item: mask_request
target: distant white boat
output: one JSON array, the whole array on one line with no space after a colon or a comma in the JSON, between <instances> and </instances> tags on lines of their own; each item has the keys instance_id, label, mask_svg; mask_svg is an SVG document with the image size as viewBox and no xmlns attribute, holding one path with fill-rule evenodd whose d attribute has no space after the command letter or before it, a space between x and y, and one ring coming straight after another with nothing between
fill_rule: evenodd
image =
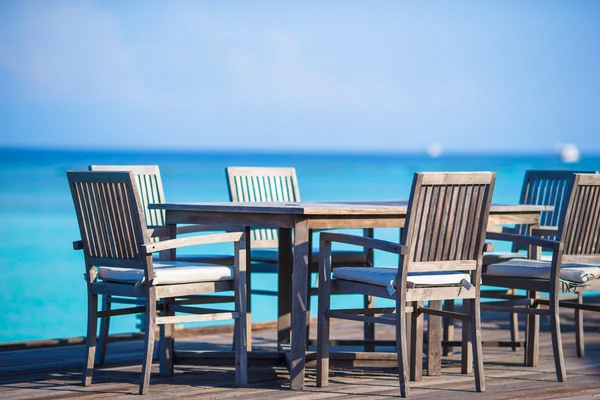
<instances>
[{"instance_id":1,"label":"distant white boat","mask_svg":"<svg viewBox=\"0 0 600 400\"><path fill-rule=\"evenodd\" d=\"M431 143L426 149L426 154L432 158L436 158L441 156L443 152L443 149L440 143Z\"/></svg>"},{"instance_id":2,"label":"distant white boat","mask_svg":"<svg viewBox=\"0 0 600 400\"><path fill-rule=\"evenodd\" d=\"M560 149L560 157L563 163L577 163L580 159L580 155L579 150L577 146L573 144L563 144Z\"/></svg>"}]
</instances>

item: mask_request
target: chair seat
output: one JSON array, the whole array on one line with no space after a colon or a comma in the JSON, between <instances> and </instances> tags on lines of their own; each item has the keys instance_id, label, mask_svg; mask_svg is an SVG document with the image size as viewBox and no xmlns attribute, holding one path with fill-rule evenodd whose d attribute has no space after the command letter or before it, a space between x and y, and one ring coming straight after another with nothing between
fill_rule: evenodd
<instances>
[{"instance_id":1,"label":"chair seat","mask_svg":"<svg viewBox=\"0 0 600 400\"><path fill-rule=\"evenodd\" d=\"M334 265L347 264L360 264L365 265L367 261L366 253L361 251L342 251L332 251L332 262ZM251 252L252 261L278 263L278 253L276 249L252 249ZM311 261L314 264L318 263L318 259L319 255L318 251L313 251Z\"/></svg>"},{"instance_id":2,"label":"chair seat","mask_svg":"<svg viewBox=\"0 0 600 400\"><path fill-rule=\"evenodd\" d=\"M499 252L497 253L487 253L483 255L483 265L485 266L502 262L508 261L514 259L527 259L528 256L526 252ZM552 256L549 254L542 254L541 259L545 261L551 261Z\"/></svg>"},{"instance_id":3,"label":"chair seat","mask_svg":"<svg viewBox=\"0 0 600 400\"><path fill-rule=\"evenodd\" d=\"M154 285L162 285L205 282L225 281L234 279L234 268L230 266L221 266L208 264L188 263L175 261L173 262L159 262L153 263L155 272ZM107 281L123 283L135 283L141 280L144 276L144 271L140 269L134 269L111 267L98 267L98 275L100 279Z\"/></svg>"},{"instance_id":4,"label":"chair seat","mask_svg":"<svg viewBox=\"0 0 600 400\"><path fill-rule=\"evenodd\" d=\"M373 285L380 286L387 288L392 294L396 287L396 281L398 270L396 267L338 267L332 269L334 278ZM464 279L470 283L470 274L461 272L449 271L451 272L414 272L408 273L407 283L416 286L446 286L462 284Z\"/></svg>"},{"instance_id":5,"label":"chair seat","mask_svg":"<svg viewBox=\"0 0 600 400\"><path fill-rule=\"evenodd\" d=\"M488 265L486 275L494 276L515 277L543 279L550 279L551 264L549 261L522 259L515 259L509 261ZM600 264L563 264L560 273L560 279L577 283L587 283L600 277Z\"/></svg>"},{"instance_id":6,"label":"chair seat","mask_svg":"<svg viewBox=\"0 0 600 400\"><path fill-rule=\"evenodd\" d=\"M512 259L519 258L527 258L527 253L515 252L501 252L497 253L487 253L483 255L483 265L485 266L502 262L508 261Z\"/></svg>"}]
</instances>

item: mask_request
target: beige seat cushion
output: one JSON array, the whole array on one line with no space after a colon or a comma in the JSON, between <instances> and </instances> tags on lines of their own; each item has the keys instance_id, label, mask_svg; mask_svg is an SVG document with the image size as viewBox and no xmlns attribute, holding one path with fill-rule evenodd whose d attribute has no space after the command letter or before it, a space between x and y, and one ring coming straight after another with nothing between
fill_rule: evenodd
<instances>
[{"instance_id":1,"label":"beige seat cushion","mask_svg":"<svg viewBox=\"0 0 600 400\"><path fill-rule=\"evenodd\" d=\"M549 261L522 259L514 259L506 262L488 265L486 274L493 276L518 277L529 278L546 279L550 278L551 263ZM562 264L560 274L560 279L578 283L586 283L600 277L600 264Z\"/></svg>"},{"instance_id":2,"label":"beige seat cushion","mask_svg":"<svg viewBox=\"0 0 600 400\"><path fill-rule=\"evenodd\" d=\"M173 262L154 262L154 268L155 274L154 285L162 285L187 283L208 282L234 280L234 268L230 266L221 266L217 265L189 263L175 261ZM98 275L100 279L113 282L132 283L139 282L144 276L144 271L139 269L132 269L112 267L98 267Z\"/></svg>"},{"instance_id":3,"label":"beige seat cushion","mask_svg":"<svg viewBox=\"0 0 600 400\"><path fill-rule=\"evenodd\" d=\"M336 250L332 252L332 262L334 265L347 264L359 264L366 265L366 253L359 251L338 251ZM251 252L252 261L278 263L278 252L274 249L252 249ZM319 255L318 251L313 251L311 261L317 264Z\"/></svg>"},{"instance_id":4,"label":"beige seat cushion","mask_svg":"<svg viewBox=\"0 0 600 400\"><path fill-rule=\"evenodd\" d=\"M338 267L332 269L334 278L385 287L391 295L396 289L396 281L398 270L396 267ZM414 272L408 273L407 283L413 286L446 286L464 284L465 282L470 283L470 274L461 272L449 271L451 272Z\"/></svg>"}]
</instances>

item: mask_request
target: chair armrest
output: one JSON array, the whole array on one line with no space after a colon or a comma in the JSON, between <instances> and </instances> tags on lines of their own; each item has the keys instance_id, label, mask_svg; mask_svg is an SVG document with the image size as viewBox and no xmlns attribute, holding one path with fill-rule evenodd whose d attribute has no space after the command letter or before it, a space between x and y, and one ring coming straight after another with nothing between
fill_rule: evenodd
<instances>
[{"instance_id":1,"label":"chair armrest","mask_svg":"<svg viewBox=\"0 0 600 400\"><path fill-rule=\"evenodd\" d=\"M509 241L518 244L529 246L529 245L542 247L543 248L553 250L562 250L562 246L563 246L561 242L547 239L538 238L538 237L513 234L497 232L486 232L486 239L492 240Z\"/></svg>"},{"instance_id":2,"label":"chair armrest","mask_svg":"<svg viewBox=\"0 0 600 400\"><path fill-rule=\"evenodd\" d=\"M166 240L155 243L149 243L142 245L142 250L145 255L155 252L195 245L220 243L227 242L236 242L241 240L245 232L229 232L227 233L223 233L206 235L202 235Z\"/></svg>"},{"instance_id":3,"label":"chair armrest","mask_svg":"<svg viewBox=\"0 0 600 400\"><path fill-rule=\"evenodd\" d=\"M210 231L223 231L227 232L238 231L242 230L243 228L236 226L211 225L203 224L196 224L192 225L177 226L176 230L176 234L194 233ZM148 226L148 230L151 237L166 238L170 238L170 232L168 227L164 226Z\"/></svg>"},{"instance_id":4,"label":"chair armrest","mask_svg":"<svg viewBox=\"0 0 600 400\"><path fill-rule=\"evenodd\" d=\"M147 227L149 236L154 238L158 238L169 237L170 235L169 230L167 227L163 226L149 226Z\"/></svg>"},{"instance_id":5,"label":"chair armrest","mask_svg":"<svg viewBox=\"0 0 600 400\"><path fill-rule=\"evenodd\" d=\"M77 240L73 242L73 249L76 250L83 250L83 244L82 240Z\"/></svg>"},{"instance_id":6,"label":"chair armrest","mask_svg":"<svg viewBox=\"0 0 600 400\"><path fill-rule=\"evenodd\" d=\"M485 242L483 247L483 251L484 253L489 252L493 252L494 250L494 244L487 242Z\"/></svg>"},{"instance_id":7,"label":"chair armrest","mask_svg":"<svg viewBox=\"0 0 600 400\"><path fill-rule=\"evenodd\" d=\"M320 234L321 242L325 241L329 242L344 243L388 252L401 255L405 254L405 246L392 242L361 236L337 233L326 233L324 232Z\"/></svg>"},{"instance_id":8,"label":"chair armrest","mask_svg":"<svg viewBox=\"0 0 600 400\"><path fill-rule=\"evenodd\" d=\"M518 234L519 233L519 229L517 226L514 226L510 227L502 227L501 232L504 233Z\"/></svg>"},{"instance_id":9,"label":"chair armrest","mask_svg":"<svg viewBox=\"0 0 600 400\"><path fill-rule=\"evenodd\" d=\"M196 224L192 225L177 226L177 234L190 233L202 232L211 231L222 231L229 232L238 231L238 232L243 230L243 227L236 226L232 226L200 224Z\"/></svg>"}]
</instances>

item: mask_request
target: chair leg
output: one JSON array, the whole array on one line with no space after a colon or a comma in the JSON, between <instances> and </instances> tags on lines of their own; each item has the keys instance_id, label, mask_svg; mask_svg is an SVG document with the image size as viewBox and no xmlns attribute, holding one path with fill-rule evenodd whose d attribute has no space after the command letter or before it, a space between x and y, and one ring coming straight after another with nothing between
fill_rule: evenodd
<instances>
[{"instance_id":1,"label":"chair leg","mask_svg":"<svg viewBox=\"0 0 600 400\"><path fill-rule=\"evenodd\" d=\"M539 362L539 340L540 320L539 315L532 314L527 316L526 330L525 359L525 366L537 367ZM529 297L533 302L539 297L539 293L534 291L529 291ZM539 305L535 307L539 309Z\"/></svg>"},{"instance_id":2,"label":"chair leg","mask_svg":"<svg viewBox=\"0 0 600 400\"><path fill-rule=\"evenodd\" d=\"M585 355L584 327L583 315L583 311L578 308L576 308L574 312L575 325L576 329L576 337L577 357L584 357ZM578 296L576 301L578 305L583 304L583 298L582 293L578 293Z\"/></svg>"},{"instance_id":3,"label":"chair leg","mask_svg":"<svg viewBox=\"0 0 600 400\"><path fill-rule=\"evenodd\" d=\"M481 331L480 308L480 299L470 300L471 306L470 310L471 314L471 321L470 325L471 329L471 339L473 351L473 358L476 392L481 392L485 391L485 386L483 364L482 338Z\"/></svg>"},{"instance_id":4,"label":"chair leg","mask_svg":"<svg viewBox=\"0 0 600 400\"><path fill-rule=\"evenodd\" d=\"M316 381L317 387L324 387L328 385L329 365L329 352L330 330L330 320L328 315L328 311L330 307L331 280L329 278L319 277L319 284L318 318L317 333L317 372Z\"/></svg>"},{"instance_id":5,"label":"chair leg","mask_svg":"<svg viewBox=\"0 0 600 400\"><path fill-rule=\"evenodd\" d=\"M563 382L567 380L563 354L560 323L559 312L559 295L554 291L549 294L550 318L550 325L554 357L557 379L559 382Z\"/></svg>"},{"instance_id":6,"label":"chair leg","mask_svg":"<svg viewBox=\"0 0 600 400\"><path fill-rule=\"evenodd\" d=\"M307 351L309 350L310 342L310 320L311 298L311 290L312 284L311 280L312 276L312 274L309 270L308 274L307 289L308 287L307 299L307 303L306 307L307 307L306 330L306 336L305 350Z\"/></svg>"},{"instance_id":7,"label":"chair leg","mask_svg":"<svg viewBox=\"0 0 600 400\"><path fill-rule=\"evenodd\" d=\"M516 313L511 313L513 314L509 314L510 324L510 339L513 344L511 348L514 353L517 349L517 346L516 344L519 340L518 321L518 314Z\"/></svg>"},{"instance_id":8,"label":"chair leg","mask_svg":"<svg viewBox=\"0 0 600 400\"><path fill-rule=\"evenodd\" d=\"M473 372L473 349L471 345L470 335L471 325L471 320L467 319L462 319L462 329L461 334L462 338L461 345L462 343L461 364L461 374L469 374ZM464 314L471 314L471 305L469 301L465 300L464 299L463 304Z\"/></svg>"},{"instance_id":9,"label":"chair leg","mask_svg":"<svg viewBox=\"0 0 600 400\"><path fill-rule=\"evenodd\" d=\"M452 341L454 338L454 322L452 318L448 317L443 317L443 341L446 342ZM443 306L444 310L450 311L454 311L455 307L455 300L445 300ZM452 356L453 352L453 346L444 345L442 349L442 356Z\"/></svg>"},{"instance_id":10,"label":"chair leg","mask_svg":"<svg viewBox=\"0 0 600 400\"><path fill-rule=\"evenodd\" d=\"M106 355L107 345L109 332L110 316L100 318L100 328L97 346L97 349L95 361L95 366L100 366L104 364ZM108 295L102 295L102 302L101 311L110 311L111 307L110 296Z\"/></svg>"},{"instance_id":11,"label":"chair leg","mask_svg":"<svg viewBox=\"0 0 600 400\"><path fill-rule=\"evenodd\" d=\"M86 348L83 373L82 383L85 387L91 385L93 372L97 337L97 319L98 295L92 294L88 286L88 316L87 325Z\"/></svg>"},{"instance_id":12,"label":"chair leg","mask_svg":"<svg viewBox=\"0 0 600 400\"><path fill-rule=\"evenodd\" d=\"M411 315L410 334L410 349L409 354L410 358L410 380L415 381L422 381L423 349L423 314L419 312L419 307L423 307L423 302L412 302L413 310Z\"/></svg>"},{"instance_id":13,"label":"chair leg","mask_svg":"<svg viewBox=\"0 0 600 400\"><path fill-rule=\"evenodd\" d=\"M513 343L512 347L512 351L514 352L518 349L516 344L519 340L518 321L519 314L515 313L511 313L510 315L509 313L510 325L510 334L511 342ZM516 289L510 289L508 294L516 294Z\"/></svg>"},{"instance_id":14,"label":"chair leg","mask_svg":"<svg viewBox=\"0 0 600 400\"><path fill-rule=\"evenodd\" d=\"M173 376L174 370L174 350L175 346L174 329L174 324L160 324L160 338L159 342L160 356L160 375L163 377L169 377ZM161 312L161 316L173 316L176 314L170 309L170 305L174 300L170 298L166 298L162 300L163 308Z\"/></svg>"},{"instance_id":15,"label":"chair leg","mask_svg":"<svg viewBox=\"0 0 600 400\"><path fill-rule=\"evenodd\" d=\"M247 386L248 367L247 356L248 346L247 339L247 324L245 307L241 304L236 304L236 309L239 313L239 317L235 319L234 325L235 359L235 382L236 386L241 387Z\"/></svg>"},{"instance_id":16,"label":"chair leg","mask_svg":"<svg viewBox=\"0 0 600 400\"><path fill-rule=\"evenodd\" d=\"M154 288L150 288L146 300L146 310L144 354L144 358L142 366L142 372L141 381L139 389L139 394L142 395L147 393L149 388L154 346L156 325L156 296Z\"/></svg>"},{"instance_id":17,"label":"chair leg","mask_svg":"<svg viewBox=\"0 0 600 400\"><path fill-rule=\"evenodd\" d=\"M410 397L409 374L409 364L407 352L407 346L406 335L404 329L406 322L406 305L404 301L397 301L397 308L396 341L396 345L398 364L399 379L400 393L401 397ZM413 310L414 314L417 310Z\"/></svg>"},{"instance_id":18,"label":"chair leg","mask_svg":"<svg viewBox=\"0 0 600 400\"><path fill-rule=\"evenodd\" d=\"M364 327L363 325L364 333L363 337L365 341L370 341L365 344L364 349L365 352L375 352L375 344L371 341L375 340L375 323L364 322ZM375 307L375 300L374 296L364 296L363 302L364 304L364 308L366 309Z\"/></svg>"}]
</instances>

